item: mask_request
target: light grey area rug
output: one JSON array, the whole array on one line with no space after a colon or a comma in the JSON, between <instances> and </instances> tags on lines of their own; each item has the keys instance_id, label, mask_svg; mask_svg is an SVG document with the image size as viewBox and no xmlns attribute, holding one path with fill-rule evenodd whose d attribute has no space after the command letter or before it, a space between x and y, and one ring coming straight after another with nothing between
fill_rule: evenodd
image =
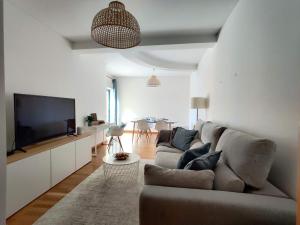
<instances>
[{"instance_id":1,"label":"light grey area rug","mask_svg":"<svg viewBox=\"0 0 300 225\"><path fill-rule=\"evenodd\" d=\"M34 225L139 225L139 195L143 185L144 166L146 163L153 164L153 161L149 160L142 160L140 164L138 182L136 183L126 184L115 181L105 182L104 176L103 167L98 168L98 169L61 200L45 214L34 223Z\"/></svg>"}]
</instances>

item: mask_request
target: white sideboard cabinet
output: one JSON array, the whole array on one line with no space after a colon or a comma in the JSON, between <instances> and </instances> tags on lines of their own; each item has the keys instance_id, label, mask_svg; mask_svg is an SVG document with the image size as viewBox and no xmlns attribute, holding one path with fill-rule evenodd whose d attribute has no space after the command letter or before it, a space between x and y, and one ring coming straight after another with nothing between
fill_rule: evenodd
<instances>
[{"instance_id":1,"label":"white sideboard cabinet","mask_svg":"<svg viewBox=\"0 0 300 225\"><path fill-rule=\"evenodd\" d=\"M7 207L6 216L8 217L12 215L55 185L91 161L92 157L92 152L91 147L93 144L93 133L85 133L77 137L73 136L58 138L31 146L25 149L27 153L17 152L13 155L9 156L7 162Z\"/></svg>"}]
</instances>

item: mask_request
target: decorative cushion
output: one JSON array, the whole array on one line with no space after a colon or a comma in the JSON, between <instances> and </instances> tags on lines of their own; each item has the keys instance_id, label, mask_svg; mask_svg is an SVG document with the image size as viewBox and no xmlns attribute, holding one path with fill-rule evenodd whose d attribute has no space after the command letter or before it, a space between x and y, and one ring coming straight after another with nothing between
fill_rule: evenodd
<instances>
[{"instance_id":1,"label":"decorative cushion","mask_svg":"<svg viewBox=\"0 0 300 225\"><path fill-rule=\"evenodd\" d=\"M185 151L189 149L190 147L190 145L198 131L192 130L187 130L183 128L179 127L178 127L174 136L172 140L172 145L176 148Z\"/></svg>"},{"instance_id":2,"label":"decorative cushion","mask_svg":"<svg viewBox=\"0 0 300 225\"><path fill-rule=\"evenodd\" d=\"M222 151L218 151L220 152L211 152L201 156L189 162L184 168L184 169L193 170L213 170L215 167L220 157Z\"/></svg>"},{"instance_id":3,"label":"decorative cushion","mask_svg":"<svg viewBox=\"0 0 300 225\"><path fill-rule=\"evenodd\" d=\"M216 190L225 191L236 192L240 192L240 193L244 192L245 186L245 185L244 181L239 178L225 163L220 160L217 165L214 171L215 172L214 189Z\"/></svg>"},{"instance_id":4,"label":"decorative cushion","mask_svg":"<svg viewBox=\"0 0 300 225\"><path fill-rule=\"evenodd\" d=\"M213 186L214 172L210 170L195 171L189 170L185 170L171 169L163 168L158 166L146 164L145 166L144 173L145 176L144 179L146 185L154 185L161 186L176 187L187 188L202 189L206 189L211 190Z\"/></svg>"},{"instance_id":5,"label":"decorative cushion","mask_svg":"<svg viewBox=\"0 0 300 225\"><path fill-rule=\"evenodd\" d=\"M209 143L206 144L199 148L185 151L181 156L179 160L177 165L177 169L182 169L191 161L196 158L208 153L211 144Z\"/></svg>"},{"instance_id":6,"label":"decorative cushion","mask_svg":"<svg viewBox=\"0 0 300 225\"><path fill-rule=\"evenodd\" d=\"M223 158L225 162L233 171L236 174L248 185L256 188L260 188L264 187L266 181L273 162L274 157L275 153L275 144L271 141L264 139L260 139L245 133L237 131L231 129L227 129L223 134L220 139L216 148L216 151L223 149Z\"/></svg>"},{"instance_id":7,"label":"decorative cushion","mask_svg":"<svg viewBox=\"0 0 300 225\"><path fill-rule=\"evenodd\" d=\"M226 128L219 125L215 123L211 122L205 122L202 127L201 136L201 138L200 138L203 143L211 143L211 151L215 151L216 146L219 140L219 139Z\"/></svg>"}]
</instances>

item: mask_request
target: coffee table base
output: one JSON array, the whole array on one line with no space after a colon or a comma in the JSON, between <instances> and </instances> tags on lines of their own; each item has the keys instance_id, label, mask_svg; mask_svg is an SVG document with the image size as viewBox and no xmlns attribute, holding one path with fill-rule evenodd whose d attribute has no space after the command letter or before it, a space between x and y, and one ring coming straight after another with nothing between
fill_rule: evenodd
<instances>
[{"instance_id":1,"label":"coffee table base","mask_svg":"<svg viewBox=\"0 0 300 225\"><path fill-rule=\"evenodd\" d=\"M115 165L104 163L103 168L104 166L104 173L105 179L106 181L110 181L114 180L118 182L127 183L136 182L138 177L139 169L139 161L136 162L131 164L117 165Z\"/></svg>"}]
</instances>

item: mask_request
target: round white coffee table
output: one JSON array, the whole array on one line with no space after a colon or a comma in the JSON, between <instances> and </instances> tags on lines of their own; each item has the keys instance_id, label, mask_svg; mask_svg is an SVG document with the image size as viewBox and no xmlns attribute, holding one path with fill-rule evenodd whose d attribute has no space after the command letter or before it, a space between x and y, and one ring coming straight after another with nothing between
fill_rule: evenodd
<instances>
[{"instance_id":1,"label":"round white coffee table","mask_svg":"<svg viewBox=\"0 0 300 225\"><path fill-rule=\"evenodd\" d=\"M104 171L104 175L106 180L111 180L112 178L116 178L117 180L115 181L120 182L126 182L136 181L138 176L139 168L139 164L140 158L137 154L133 153L130 153L128 159L124 160L116 160L113 155L106 155L103 159L104 165L103 163Z\"/></svg>"}]
</instances>

